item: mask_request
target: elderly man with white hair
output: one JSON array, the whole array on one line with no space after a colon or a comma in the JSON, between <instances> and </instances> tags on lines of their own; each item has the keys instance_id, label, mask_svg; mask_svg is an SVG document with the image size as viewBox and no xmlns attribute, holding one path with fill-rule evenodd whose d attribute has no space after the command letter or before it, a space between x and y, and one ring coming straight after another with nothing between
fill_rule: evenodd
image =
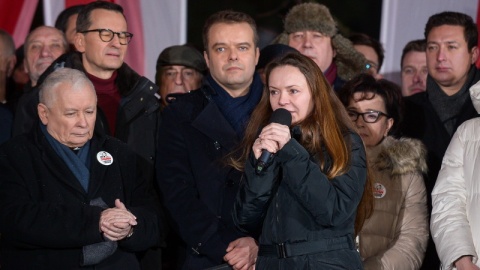
<instances>
[{"instance_id":1,"label":"elderly man with white hair","mask_svg":"<svg viewBox=\"0 0 480 270\"><path fill-rule=\"evenodd\" d=\"M122 142L117 139L96 133L94 129L97 109L97 99L93 85L83 72L67 68L60 68L50 74L40 86L37 110L41 123L29 133L19 135L0 147L0 231L2 238L0 262L2 269L78 269L88 267L99 269L141 269L135 253L144 250L158 243L160 228L153 198L137 165L136 155Z\"/></svg>"}]
</instances>

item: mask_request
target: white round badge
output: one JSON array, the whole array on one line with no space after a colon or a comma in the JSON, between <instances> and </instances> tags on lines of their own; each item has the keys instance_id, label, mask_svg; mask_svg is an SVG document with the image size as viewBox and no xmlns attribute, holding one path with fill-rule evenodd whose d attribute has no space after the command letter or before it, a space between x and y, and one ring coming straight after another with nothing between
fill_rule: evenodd
<instances>
[{"instance_id":1,"label":"white round badge","mask_svg":"<svg viewBox=\"0 0 480 270\"><path fill-rule=\"evenodd\" d=\"M109 166L110 165L113 163L113 158L111 154L105 151L101 151L97 153L97 160L103 165Z\"/></svg>"},{"instance_id":2,"label":"white round badge","mask_svg":"<svg viewBox=\"0 0 480 270\"><path fill-rule=\"evenodd\" d=\"M383 198L386 194L387 190L386 190L385 186L380 183L375 183L373 189L373 194L374 198L378 199Z\"/></svg>"}]
</instances>

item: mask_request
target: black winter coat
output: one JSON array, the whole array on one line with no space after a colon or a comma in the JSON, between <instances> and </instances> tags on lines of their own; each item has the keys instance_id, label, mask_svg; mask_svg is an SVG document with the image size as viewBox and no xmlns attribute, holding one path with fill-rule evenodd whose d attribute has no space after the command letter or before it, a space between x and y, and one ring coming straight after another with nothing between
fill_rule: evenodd
<instances>
[{"instance_id":1,"label":"black winter coat","mask_svg":"<svg viewBox=\"0 0 480 270\"><path fill-rule=\"evenodd\" d=\"M137 168L136 156L125 144L114 138L95 136L91 139L90 154L91 159L89 189L86 193L77 179L64 162L50 145L41 130L37 129L31 133L18 136L2 146L0 150L0 231L1 235L0 266L5 269L138 269L138 262L134 252L141 251L158 244L161 230L152 195L146 188L146 182ZM131 237L118 242L118 247L115 253L96 266L81 268L82 247L104 241L98 227L102 208L90 205L90 201L99 197L110 207L115 207L114 200L119 198L137 218L138 223ZM98 151L107 151L113 158L113 163L107 167L96 160Z\"/></svg>"},{"instance_id":2,"label":"black winter coat","mask_svg":"<svg viewBox=\"0 0 480 270\"><path fill-rule=\"evenodd\" d=\"M427 195L429 214L431 213L432 207L432 201L431 194L441 167L443 157L453 135L449 134L429 99L428 90L405 98L405 111L404 119L401 130L402 136L419 139L424 143L427 149L427 163L428 171L425 180ZM430 235L425 258L421 269L438 269L440 266L440 261L437 255L433 240ZM465 121L479 116L469 97L466 102L462 107L459 113L454 129L455 130ZM480 70L473 66L474 71L473 76L468 79L463 87L469 88L480 80ZM427 84L434 83L432 78L428 75Z\"/></svg>"},{"instance_id":3,"label":"black winter coat","mask_svg":"<svg viewBox=\"0 0 480 270\"><path fill-rule=\"evenodd\" d=\"M362 197L366 178L366 154L361 138L356 134L351 133L349 139L352 143L351 150L351 163L347 173L329 180L304 147L293 138L274 156L272 164L264 171L258 174L254 170L254 157L247 162L245 170L245 182L241 187L236 200L233 213L235 224L246 232L258 231L259 227L263 228L259 239L260 251L263 245L273 245L284 244L286 248L286 258L259 255L257 259L256 269L363 269L360 257L353 244L354 225L357 207ZM292 247L294 244L313 243L322 243L298 255L291 255L299 250ZM337 239L346 239L346 243L343 248L334 247ZM322 154L326 159L326 166L331 163L325 150ZM315 250L322 244L326 244L326 248L320 252Z\"/></svg>"},{"instance_id":4,"label":"black winter coat","mask_svg":"<svg viewBox=\"0 0 480 270\"><path fill-rule=\"evenodd\" d=\"M139 156L143 162L139 163L149 179L153 179L155 153L157 145L157 133L159 128L161 117L160 103L158 99L155 95L158 91L158 87L152 82L146 78L138 74L125 63L118 70L118 74L115 83L117 85L121 98L116 125L116 134L110 134L107 121L101 109L97 108L97 119L95 127L96 132L114 136L129 145ZM39 91L38 87L45 79L50 74L58 67L66 67L75 69L85 72L82 61L82 55L76 51L59 56L41 76L38 81L37 86L24 94L20 99L14 121L13 136L28 132L33 128L35 128L39 122L37 110L37 105L39 101L38 93Z\"/></svg>"},{"instance_id":5,"label":"black winter coat","mask_svg":"<svg viewBox=\"0 0 480 270\"><path fill-rule=\"evenodd\" d=\"M236 133L214 102L209 98L213 91L208 84L197 90L179 97L176 101L165 108L163 112L162 124L159 136L159 145L157 163L157 180L164 200L164 204L171 218L174 228L182 239L184 246L183 269L203 269L223 263L223 257L230 242L246 235L235 228L232 221L231 212L241 176L240 172L225 166L224 157L236 147L238 140Z\"/></svg>"}]
</instances>

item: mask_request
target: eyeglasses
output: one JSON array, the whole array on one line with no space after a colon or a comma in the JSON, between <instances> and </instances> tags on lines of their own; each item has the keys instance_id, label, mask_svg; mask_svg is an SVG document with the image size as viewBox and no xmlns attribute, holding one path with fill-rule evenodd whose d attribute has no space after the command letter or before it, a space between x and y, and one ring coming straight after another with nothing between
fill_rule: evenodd
<instances>
[{"instance_id":1,"label":"eyeglasses","mask_svg":"<svg viewBox=\"0 0 480 270\"><path fill-rule=\"evenodd\" d=\"M377 69L378 65L375 63L369 61L365 64L365 68L366 70L373 69L371 68Z\"/></svg>"},{"instance_id":2,"label":"eyeglasses","mask_svg":"<svg viewBox=\"0 0 480 270\"><path fill-rule=\"evenodd\" d=\"M80 32L81 33L85 34L91 32L98 32L101 40L104 42L109 42L113 39L115 34L117 35L119 39L119 43L122 45L127 45L131 40L133 36L133 34L128 32L115 32L109 29L91 29L93 30L88 30Z\"/></svg>"},{"instance_id":3,"label":"eyeglasses","mask_svg":"<svg viewBox=\"0 0 480 270\"><path fill-rule=\"evenodd\" d=\"M348 115L353 122L356 122L360 114L365 122L368 123L373 123L377 122L382 115L386 116L387 118L390 117L386 114L382 112L373 110L362 113L357 112L352 110L349 110L347 111Z\"/></svg>"}]
</instances>

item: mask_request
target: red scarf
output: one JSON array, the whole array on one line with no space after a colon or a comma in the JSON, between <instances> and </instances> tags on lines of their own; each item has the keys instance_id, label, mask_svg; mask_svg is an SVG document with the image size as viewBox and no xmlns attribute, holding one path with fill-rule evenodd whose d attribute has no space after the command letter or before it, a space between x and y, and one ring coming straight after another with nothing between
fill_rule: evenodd
<instances>
[{"instance_id":1,"label":"red scarf","mask_svg":"<svg viewBox=\"0 0 480 270\"><path fill-rule=\"evenodd\" d=\"M329 85L333 85L335 80L337 76L337 67L335 63L333 61L331 64L324 73L324 75L329 83L331 84Z\"/></svg>"},{"instance_id":2,"label":"red scarf","mask_svg":"<svg viewBox=\"0 0 480 270\"><path fill-rule=\"evenodd\" d=\"M108 79L102 79L95 76L87 73L88 78L91 80L95 88L97 95L97 105L103 112L107 119L110 135L114 136L115 132L117 116L121 97L119 93L118 88L115 84L115 80L117 76L117 71L115 71L112 76Z\"/></svg>"}]
</instances>

